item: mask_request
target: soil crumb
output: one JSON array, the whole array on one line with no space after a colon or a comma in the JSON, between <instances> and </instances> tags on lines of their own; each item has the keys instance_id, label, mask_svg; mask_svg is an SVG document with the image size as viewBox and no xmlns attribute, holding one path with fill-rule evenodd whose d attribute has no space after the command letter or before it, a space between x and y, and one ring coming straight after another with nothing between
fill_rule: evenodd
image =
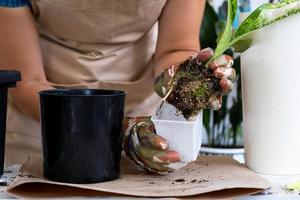
<instances>
[{"instance_id":1,"label":"soil crumb","mask_svg":"<svg viewBox=\"0 0 300 200\"><path fill-rule=\"evenodd\" d=\"M183 178L179 179L176 179L175 182L185 182L185 179L181 179Z\"/></svg>"},{"instance_id":2,"label":"soil crumb","mask_svg":"<svg viewBox=\"0 0 300 200\"><path fill-rule=\"evenodd\" d=\"M194 179L190 182L193 183L194 183L198 180Z\"/></svg>"},{"instance_id":3,"label":"soil crumb","mask_svg":"<svg viewBox=\"0 0 300 200\"><path fill-rule=\"evenodd\" d=\"M199 180L198 183L205 183L210 181L204 179L203 180Z\"/></svg>"}]
</instances>

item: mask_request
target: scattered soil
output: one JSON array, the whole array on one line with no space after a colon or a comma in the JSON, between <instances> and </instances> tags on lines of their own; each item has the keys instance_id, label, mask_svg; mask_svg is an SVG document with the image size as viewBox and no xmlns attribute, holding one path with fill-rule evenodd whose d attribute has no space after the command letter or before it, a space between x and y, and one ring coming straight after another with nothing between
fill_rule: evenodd
<instances>
[{"instance_id":1,"label":"scattered soil","mask_svg":"<svg viewBox=\"0 0 300 200\"><path fill-rule=\"evenodd\" d=\"M176 179L175 182L185 182L185 179L181 179L183 178L179 179Z\"/></svg>"},{"instance_id":2,"label":"scattered soil","mask_svg":"<svg viewBox=\"0 0 300 200\"><path fill-rule=\"evenodd\" d=\"M204 162L200 161L199 164L203 166L208 166L210 165L206 162Z\"/></svg>"},{"instance_id":3,"label":"scattered soil","mask_svg":"<svg viewBox=\"0 0 300 200\"><path fill-rule=\"evenodd\" d=\"M205 183L210 181L204 179L203 180L199 180L198 183Z\"/></svg>"},{"instance_id":4,"label":"scattered soil","mask_svg":"<svg viewBox=\"0 0 300 200\"><path fill-rule=\"evenodd\" d=\"M190 182L193 183L194 183L198 180L194 179Z\"/></svg>"},{"instance_id":5,"label":"scattered soil","mask_svg":"<svg viewBox=\"0 0 300 200\"><path fill-rule=\"evenodd\" d=\"M175 182L184 183L188 183L186 184L191 183L205 183L210 181L205 179L197 180L199 179L194 179L189 182L184 179L176 179ZM172 184L174 184L173 181Z\"/></svg>"},{"instance_id":6,"label":"scattered soil","mask_svg":"<svg viewBox=\"0 0 300 200\"><path fill-rule=\"evenodd\" d=\"M191 119L200 112L203 108L207 108L209 103L211 99L216 97L220 95L221 91L220 90L219 83L220 79L216 78L213 74L212 70L205 67L205 65L199 61L196 57L192 57L181 64L171 82L169 94L166 98L167 102L175 106L183 115L186 119Z\"/></svg>"}]
</instances>

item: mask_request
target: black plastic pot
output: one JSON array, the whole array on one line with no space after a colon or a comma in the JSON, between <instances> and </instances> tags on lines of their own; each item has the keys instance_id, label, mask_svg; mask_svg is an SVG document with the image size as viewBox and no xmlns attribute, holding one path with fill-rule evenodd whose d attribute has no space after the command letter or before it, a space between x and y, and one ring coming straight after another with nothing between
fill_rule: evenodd
<instances>
[{"instance_id":1,"label":"black plastic pot","mask_svg":"<svg viewBox=\"0 0 300 200\"><path fill-rule=\"evenodd\" d=\"M3 175L4 162L5 148L6 123L7 107L7 92L9 87L14 87L16 86L16 82L21 80L21 76L20 72L16 71L14 71L0 70L0 175Z\"/></svg>"},{"instance_id":2,"label":"black plastic pot","mask_svg":"<svg viewBox=\"0 0 300 200\"><path fill-rule=\"evenodd\" d=\"M44 178L54 181L72 183L93 183L113 180L119 177L122 135L122 127L124 115L125 97L125 92L109 90L75 89L59 89L55 90L44 91L40 92L42 136L44 161Z\"/></svg>"}]
</instances>

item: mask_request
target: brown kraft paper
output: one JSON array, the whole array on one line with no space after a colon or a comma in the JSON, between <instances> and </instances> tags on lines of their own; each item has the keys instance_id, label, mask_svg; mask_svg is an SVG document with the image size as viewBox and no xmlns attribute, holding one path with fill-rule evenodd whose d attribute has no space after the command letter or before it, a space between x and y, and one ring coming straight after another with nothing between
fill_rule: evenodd
<instances>
[{"instance_id":1,"label":"brown kraft paper","mask_svg":"<svg viewBox=\"0 0 300 200\"><path fill-rule=\"evenodd\" d=\"M264 179L229 157L209 156L199 156L197 160L189 164L183 168L167 175L156 175L147 173L134 165L127 158L123 157L121 163L121 174L119 179L113 181L94 184L73 184L54 182L44 179L42 173L42 156L39 154L29 156L27 162L21 167L20 172L13 183L7 189L7 193L15 197L22 198L51 198L82 197L117 196L154 197L178 197L186 199L197 199L201 198L208 199L225 199L258 192L271 187L270 183Z\"/></svg>"}]
</instances>

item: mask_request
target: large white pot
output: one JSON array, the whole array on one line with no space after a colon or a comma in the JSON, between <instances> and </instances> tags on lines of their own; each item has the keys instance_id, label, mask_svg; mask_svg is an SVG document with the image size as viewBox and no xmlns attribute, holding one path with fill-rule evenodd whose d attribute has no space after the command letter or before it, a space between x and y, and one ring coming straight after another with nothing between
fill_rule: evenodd
<instances>
[{"instance_id":1,"label":"large white pot","mask_svg":"<svg viewBox=\"0 0 300 200\"><path fill-rule=\"evenodd\" d=\"M300 14L289 17L257 31L253 35L253 46L241 55L241 65L243 101L244 132L246 165L251 169L258 173L283 175L300 174Z\"/></svg>"}]
</instances>

